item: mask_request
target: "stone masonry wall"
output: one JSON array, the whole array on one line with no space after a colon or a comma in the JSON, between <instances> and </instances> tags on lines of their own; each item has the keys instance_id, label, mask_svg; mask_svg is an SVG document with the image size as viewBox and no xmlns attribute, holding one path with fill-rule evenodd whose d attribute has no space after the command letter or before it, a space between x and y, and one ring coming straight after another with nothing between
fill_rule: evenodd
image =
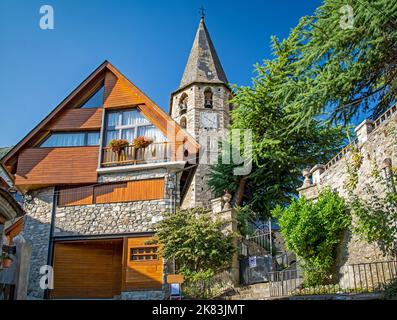
<instances>
[{"instance_id":1,"label":"stone masonry wall","mask_svg":"<svg viewBox=\"0 0 397 320\"><path fill-rule=\"evenodd\" d=\"M153 225L167 210L167 203L163 200L154 200L150 201L142 201L119 203L100 204L80 206L62 207L57 207L55 236L87 235L144 232L154 231Z\"/></svg>"},{"instance_id":2,"label":"stone masonry wall","mask_svg":"<svg viewBox=\"0 0 397 320\"><path fill-rule=\"evenodd\" d=\"M171 211L172 205L167 187L170 178L176 179L176 190L175 194L177 206L179 199L179 181L181 174L176 175L163 168L151 170L101 174L98 179L100 183L136 180L152 178L164 178L164 199L141 201L62 207L57 207L55 213L55 225L54 236L78 236L153 232L155 223L160 220L165 213ZM32 255L30 269L28 296L36 298L43 298L44 291L40 287L40 267L47 264L51 217L54 188L46 188L32 192L32 200L26 202L25 207L26 211L23 235L32 248ZM167 294L165 290L156 291L124 293L123 299L136 298L160 298Z\"/></svg>"},{"instance_id":3,"label":"stone masonry wall","mask_svg":"<svg viewBox=\"0 0 397 320\"><path fill-rule=\"evenodd\" d=\"M200 137L203 137L200 124L202 112L212 112L218 114L218 129L214 129L209 133L209 137L213 138L222 133L224 129L228 127L230 122L229 107L229 101L231 97L231 92L223 84L209 84L200 83L194 84L175 94L172 98L172 117L176 122L180 123L182 117L186 117L187 121L187 132L201 144ZM208 182L211 159L217 159L217 154L211 153L210 158L207 159L207 163L202 164L203 161L201 161L196 171L195 177L193 179L188 193L181 206L183 208L189 208L199 206L210 207L210 200L214 197L208 186ZM213 108L204 108L205 100L204 92L207 87L211 88L213 95ZM184 115L180 115L179 100L184 93L188 96L187 111Z\"/></svg>"},{"instance_id":4,"label":"stone masonry wall","mask_svg":"<svg viewBox=\"0 0 397 320\"><path fill-rule=\"evenodd\" d=\"M25 208L26 214L24 217L24 226L22 235L32 247L31 261L30 266L28 291L27 294L32 297L39 298L43 298L44 291L40 287L39 281L41 276L40 271L41 266L47 265L48 245L49 245L50 225L54 188L47 188L32 193L32 201L25 201Z\"/></svg>"},{"instance_id":5,"label":"stone masonry wall","mask_svg":"<svg viewBox=\"0 0 397 320\"><path fill-rule=\"evenodd\" d=\"M357 145L363 157L363 162L358 173L359 177L356 192L360 197L366 198L365 185L373 180L371 173L375 166L381 173L382 163L387 158L391 158L393 165L397 164L396 151L396 144L395 137L390 134L390 129L396 127L397 117L397 113L391 113L375 126L371 121L365 121L356 128L358 139ZM311 171L312 179L307 175L304 185L299 189L300 194L310 199L315 199L320 191L326 187L330 187L344 197L348 196L344 186L347 178L347 164L350 160L352 155L350 151L347 150L329 162L326 168L320 165L315 166ZM347 231L344 235L337 259L338 266L360 263L389 260L393 257L385 256L376 244L369 244L359 239L358 236ZM379 195L384 194L384 190L379 185L377 190Z\"/></svg>"}]
</instances>

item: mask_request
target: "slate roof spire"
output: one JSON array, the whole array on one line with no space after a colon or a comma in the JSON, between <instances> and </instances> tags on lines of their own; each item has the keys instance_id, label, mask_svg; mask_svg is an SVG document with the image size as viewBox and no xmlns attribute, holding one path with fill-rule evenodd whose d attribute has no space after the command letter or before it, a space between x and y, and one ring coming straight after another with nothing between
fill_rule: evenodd
<instances>
[{"instance_id":1,"label":"slate roof spire","mask_svg":"<svg viewBox=\"0 0 397 320\"><path fill-rule=\"evenodd\" d=\"M208 31L204 21L204 15L201 15L199 26L193 44L184 73L179 88L181 88L196 82L213 83L223 83L228 84L228 81Z\"/></svg>"}]
</instances>

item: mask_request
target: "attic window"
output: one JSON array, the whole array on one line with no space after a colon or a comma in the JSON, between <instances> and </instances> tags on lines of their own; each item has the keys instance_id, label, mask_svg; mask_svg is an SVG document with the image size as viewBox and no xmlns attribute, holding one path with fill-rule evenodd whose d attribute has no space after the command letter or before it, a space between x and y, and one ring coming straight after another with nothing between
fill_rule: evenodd
<instances>
[{"instance_id":1,"label":"attic window","mask_svg":"<svg viewBox=\"0 0 397 320\"><path fill-rule=\"evenodd\" d=\"M92 131L94 132L74 132L52 133L39 147L74 147L91 146L95 146L99 145L99 132Z\"/></svg>"},{"instance_id":2,"label":"attic window","mask_svg":"<svg viewBox=\"0 0 397 320\"><path fill-rule=\"evenodd\" d=\"M102 107L103 103L104 91L104 85L102 84L100 88L93 94L91 96L88 100L81 105L81 108L98 108Z\"/></svg>"}]
</instances>

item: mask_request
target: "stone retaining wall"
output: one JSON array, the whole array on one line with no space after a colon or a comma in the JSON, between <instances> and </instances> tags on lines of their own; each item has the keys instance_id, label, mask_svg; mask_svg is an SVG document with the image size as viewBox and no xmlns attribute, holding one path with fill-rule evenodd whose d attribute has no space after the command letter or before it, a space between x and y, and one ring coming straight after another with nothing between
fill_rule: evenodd
<instances>
[{"instance_id":1,"label":"stone retaining wall","mask_svg":"<svg viewBox=\"0 0 397 320\"><path fill-rule=\"evenodd\" d=\"M376 167L379 172L382 172L382 166L385 159L390 158L393 164L397 164L396 152L397 150L395 136L391 133L391 129L396 128L397 116L396 109L394 106L389 112L376 121L376 126L373 121L365 120L356 128L357 138L355 144L359 149L363 157L362 164L358 172L358 184L355 192L359 196L365 198L367 195L365 191L365 185L373 181L372 171ZM348 196L345 184L347 177L347 166L352 156L351 151L347 148L335 158L330 161L326 166L321 165L317 165L308 172L306 172L306 178L302 187L298 189L301 195L309 199L316 199L320 191L326 187L330 187L344 197ZM384 261L392 259L391 257L385 256L376 244L369 244L359 239L357 235L353 234L349 231L346 231L343 237L342 243L338 252L337 265L339 267L346 265L369 262ZM375 187L379 195L384 195L384 190L379 185Z\"/></svg>"}]
</instances>

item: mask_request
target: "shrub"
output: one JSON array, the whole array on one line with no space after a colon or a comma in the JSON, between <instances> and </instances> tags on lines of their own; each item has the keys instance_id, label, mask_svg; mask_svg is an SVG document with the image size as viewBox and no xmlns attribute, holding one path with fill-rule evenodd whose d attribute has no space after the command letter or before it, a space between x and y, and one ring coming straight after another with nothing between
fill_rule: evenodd
<instances>
[{"instance_id":1,"label":"shrub","mask_svg":"<svg viewBox=\"0 0 397 320\"><path fill-rule=\"evenodd\" d=\"M346 208L345 201L336 193L328 189L324 189L320 194L316 202L311 201L304 198L294 199L288 208L277 207L273 212L273 215L279 218L279 223L287 248L295 253L302 261L305 274L305 280L307 285L316 285L325 283L331 281L332 269L336 254L336 249L341 240L343 231L351 224L351 218Z\"/></svg>"},{"instance_id":2,"label":"shrub","mask_svg":"<svg viewBox=\"0 0 397 320\"><path fill-rule=\"evenodd\" d=\"M179 273L183 274L193 294L197 297L204 298L207 291L205 284L210 282L212 277L229 267L235 250L232 240L234 235L230 233L226 234L222 232L224 221L214 220L210 214L199 208L198 208L166 214L165 218L156 225L156 237L162 246L161 254L165 259L170 260L174 259Z\"/></svg>"}]
</instances>

